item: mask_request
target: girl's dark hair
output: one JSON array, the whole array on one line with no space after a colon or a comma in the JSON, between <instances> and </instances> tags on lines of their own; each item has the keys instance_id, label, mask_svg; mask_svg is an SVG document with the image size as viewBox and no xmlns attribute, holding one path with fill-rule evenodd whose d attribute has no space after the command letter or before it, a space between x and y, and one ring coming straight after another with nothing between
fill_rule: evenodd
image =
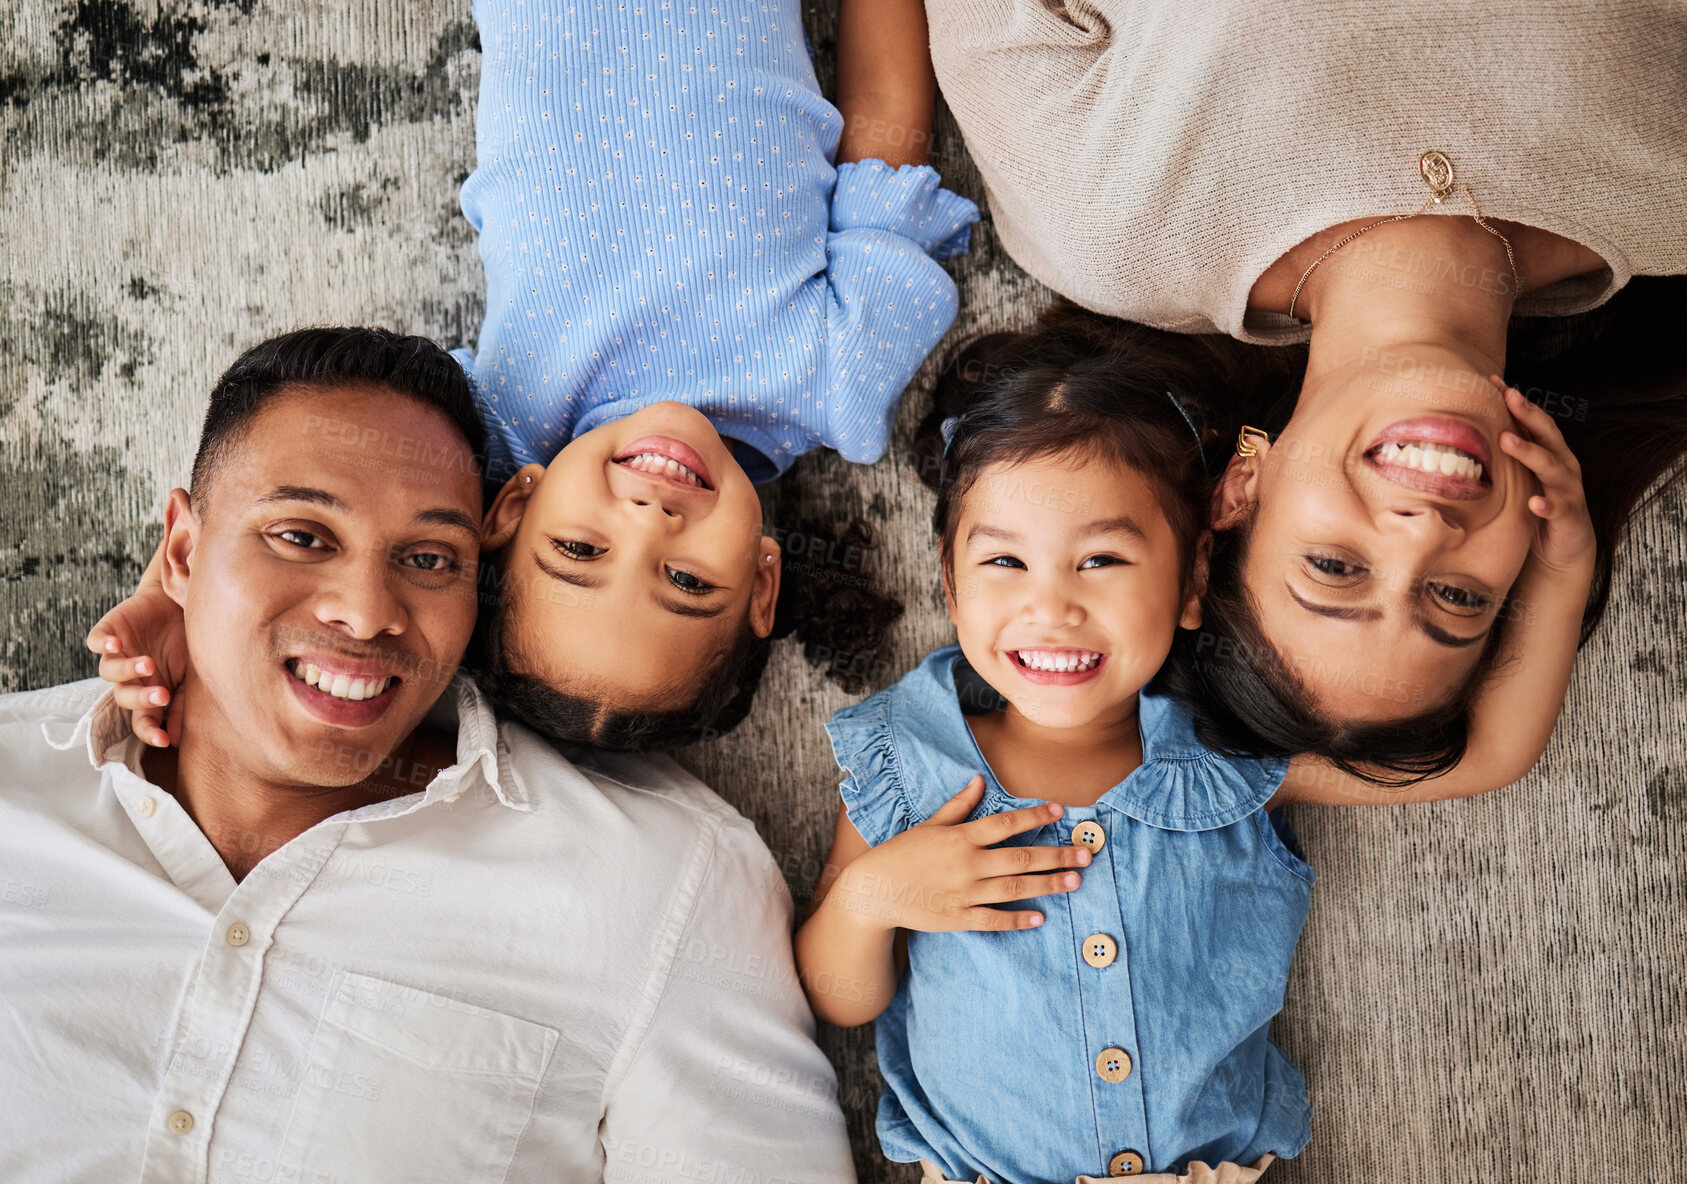
<instances>
[{"instance_id":1,"label":"girl's dark hair","mask_svg":"<svg viewBox=\"0 0 1687 1184\"><path fill-rule=\"evenodd\" d=\"M802 644L806 658L846 690L859 693L884 664L876 658L889 627L903 614L902 603L878 591L872 557L876 540L872 527L857 519L840 530L802 517L790 528L775 531L783 550L781 587L772 634L764 639L745 626L713 670L703 676L698 697L685 707L659 711L626 710L592 697L560 691L509 651L510 603L503 595L503 553L484 556L481 565L481 607L469 658L481 688L499 708L556 742L620 751L666 750L721 736L739 724L750 711L775 639L794 635Z\"/></svg>"},{"instance_id":2,"label":"girl's dark hair","mask_svg":"<svg viewBox=\"0 0 1687 1184\"><path fill-rule=\"evenodd\" d=\"M1202 451L1222 437L1211 428L1203 359L1183 348L1173 348L1168 335L1059 303L1047 311L1030 331L993 333L966 346L952 359L937 381L933 405L917 432L913 451L922 481L938 493L934 518L946 581L951 577L955 537L965 499L987 466L1073 454L1124 465L1142 474L1155 490L1160 508L1178 540L1185 582L1189 577L1210 489Z\"/></svg>"},{"instance_id":3,"label":"girl's dark hair","mask_svg":"<svg viewBox=\"0 0 1687 1184\"><path fill-rule=\"evenodd\" d=\"M380 387L440 412L461 433L477 466L486 452L487 432L463 367L431 339L367 327L317 327L295 330L249 348L222 374L211 392L192 471L191 488L202 508L217 467L227 458L261 410L275 397L300 389L354 386Z\"/></svg>"},{"instance_id":4,"label":"girl's dark hair","mask_svg":"<svg viewBox=\"0 0 1687 1184\"><path fill-rule=\"evenodd\" d=\"M1596 539L1595 575L1580 634L1584 643L1598 625L1608 601L1615 550L1626 525L1657 481L1687 452L1687 369L1680 360L1680 342L1687 333L1687 277L1638 277L1601 308L1573 318L1514 318L1508 341L1508 380L1554 417L1580 464ZM1201 632L1179 635L1161 683L1192 705L1198 737L1211 748L1235 754L1312 754L1376 784L1400 788L1458 765L1467 748L1469 710L1492 667L1503 618L1468 681L1451 700L1410 718L1386 724L1347 726L1328 718L1263 634L1241 576L1249 538L1249 521L1215 536ZM1281 351L1259 351L1282 383L1252 390L1236 404L1242 420L1276 433L1292 414L1305 362Z\"/></svg>"}]
</instances>

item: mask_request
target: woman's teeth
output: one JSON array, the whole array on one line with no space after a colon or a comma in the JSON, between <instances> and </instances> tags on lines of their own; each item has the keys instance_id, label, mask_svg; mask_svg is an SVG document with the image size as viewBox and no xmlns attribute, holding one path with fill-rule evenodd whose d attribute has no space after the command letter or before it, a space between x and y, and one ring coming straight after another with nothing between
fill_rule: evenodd
<instances>
[{"instance_id":1,"label":"woman's teeth","mask_svg":"<svg viewBox=\"0 0 1687 1184\"><path fill-rule=\"evenodd\" d=\"M653 475L682 479L699 488L706 488L701 479L693 470L673 459L654 452L645 452L621 459L617 462L635 470Z\"/></svg>"},{"instance_id":2,"label":"woman's teeth","mask_svg":"<svg viewBox=\"0 0 1687 1184\"><path fill-rule=\"evenodd\" d=\"M1413 441L1384 444L1375 451L1376 463L1409 468L1426 473L1455 476L1478 480L1483 476L1483 466L1468 454L1452 447L1434 443Z\"/></svg>"},{"instance_id":3,"label":"woman's teeth","mask_svg":"<svg viewBox=\"0 0 1687 1184\"><path fill-rule=\"evenodd\" d=\"M352 678L344 674L331 675L297 659L288 661L288 668L295 678L333 697L351 701L371 699L384 692L395 680L394 675L376 679Z\"/></svg>"},{"instance_id":4,"label":"woman's teeth","mask_svg":"<svg viewBox=\"0 0 1687 1184\"><path fill-rule=\"evenodd\" d=\"M1031 669L1050 672L1082 672L1095 668L1103 655L1097 652L1021 650L1016 652L1017 659L1021 665Z\"/></svg>"}]
</instances>

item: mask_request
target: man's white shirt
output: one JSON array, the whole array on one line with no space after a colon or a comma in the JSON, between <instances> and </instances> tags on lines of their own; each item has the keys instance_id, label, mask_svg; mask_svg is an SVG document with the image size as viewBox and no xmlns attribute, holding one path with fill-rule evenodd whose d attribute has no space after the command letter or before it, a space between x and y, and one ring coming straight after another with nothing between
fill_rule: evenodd
<instances>
[{"instance_id":1,"label":"man's white shirt","mask_svg":"<svg viewBox=\"0 0 1687 1184\"><path fill-rule=\"evenodd\" d=\"M145 780L126 717L95 680L0 698L0 1178L10 1183L321 1184L626 1181L853 1182L833 1070L813 1041L813 1021L792 968L790 894L752 825L670 760L589 756L574 764L519 724L497 722L476 687L459 679L435 713L458 731L457 762L409 795L334 816L287 842L238 883L175 798Z\"/></svg>"}]
</instances>

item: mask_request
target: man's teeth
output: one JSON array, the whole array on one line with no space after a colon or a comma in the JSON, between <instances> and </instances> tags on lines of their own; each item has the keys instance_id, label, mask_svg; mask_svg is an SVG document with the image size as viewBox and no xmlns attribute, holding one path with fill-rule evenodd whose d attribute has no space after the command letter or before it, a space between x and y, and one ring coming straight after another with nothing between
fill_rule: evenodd
<instances>
[{"instance_id":1,"label":"man's teeth","mask_svg":"<svg viewBox=\"0 0 1687 1184\"><path fill-rule=\"evenodd\" d=\"M344 674L332 675L319 669L313 665L294 659L288 663L289 671L301 681L333 697L353 701L371 699L384 692L396 680L392 675L376 679L352 678Z\"/></svg>"},{"instance_id":2,"label":"man's teeth","mask_svg":"<svg viewBox=\"0 0 1687 1184\"><path fill-rule=\"evenodd\" d=\"M704 484L701 479L693 470L673 459L654 452L645 452L621 459L619 463L636 470L654 475L674 477L684 480L699 488L703 488Z\"/></svg>"},{"instance_id":3,"label":"man's teeth","mask_svg":"<svg viewBox=\"0 0 1687 1184\"><path fill-rule=\"evenodd\" d=\"M1016 652L1020 664L1031 669L1050 672L1080 672L1092 669L1099 663L1102 656L1099 652L1021 650Z\"/></svg>"},{"instance_id":4,"label":"man's teeth","mask_svg":"<svg viewBox=\"0 0 1687 1184\"><path fill-rule=\"evenodd\" d=\"M1468 454L1449 446L1434 443L1413 441L1384 444L1376 452L1377 463L1409 468L1427 473L1455 476L1478 480L1482 478L1483 466Z\"/></svg>"}]
</instances>

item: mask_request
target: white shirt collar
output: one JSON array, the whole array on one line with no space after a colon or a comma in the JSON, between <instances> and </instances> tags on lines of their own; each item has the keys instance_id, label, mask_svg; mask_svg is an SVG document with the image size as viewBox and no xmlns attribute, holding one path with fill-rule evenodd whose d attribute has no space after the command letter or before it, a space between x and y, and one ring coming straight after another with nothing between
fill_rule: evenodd
<instances>
[{"instance_id":1,"label":"white shirt collar","mask_svg":"<svg viewBox=\"0 0 1687 1184\"><path fill-rule=\"evenodd\" d=\"M456 763L440 770L419 798L409 795L354 811L358 818L403 814L441 800L456 801L462 794L486 789L506 807L524 812L532 809L530 796L506 758L502 760L498 722L488 700L472 681L459 673L425 718L425 722L456 733ZM113 762L138 771L139 741L132 732L128 712L116 704L112 690L106 690L81 717L67 727L64 720L50 720L41 725L46 742L56 749L67 750L82 742L96 771Z\"/></svg>"}]
</instances>

